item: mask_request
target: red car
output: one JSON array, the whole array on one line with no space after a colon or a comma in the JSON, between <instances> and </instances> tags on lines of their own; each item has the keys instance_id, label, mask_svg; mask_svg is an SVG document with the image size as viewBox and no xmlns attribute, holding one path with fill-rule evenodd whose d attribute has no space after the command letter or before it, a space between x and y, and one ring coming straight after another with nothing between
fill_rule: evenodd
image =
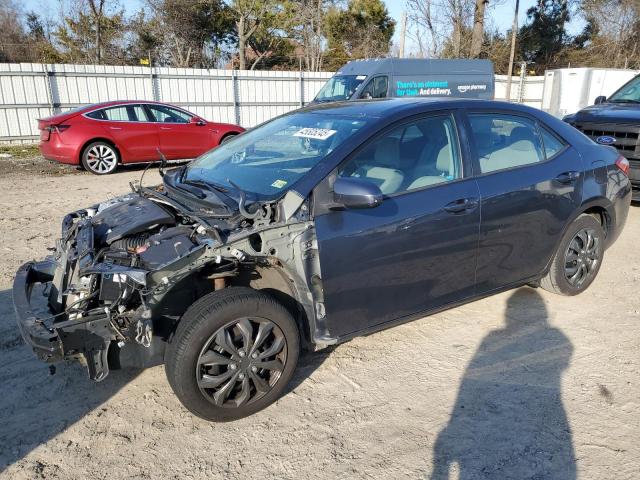
<instances>
[{"instance_id":1,"label":"red car","mask_svg":"<svg viewBox=\"0 0 640 480\"><path fill-rule=\"evenodd\" d=\"M37 121L40 132L40 151L45 158L67 164L80 165L92 173L101 175L112 173L119 163L131 163L155 161L159 160L158 147L168 160L188 159L196 157L245 130L241 127L231 124L209 122L194 114L175 106L149 101L113 101L85 106Z\"/></svg>"}]
</instances>

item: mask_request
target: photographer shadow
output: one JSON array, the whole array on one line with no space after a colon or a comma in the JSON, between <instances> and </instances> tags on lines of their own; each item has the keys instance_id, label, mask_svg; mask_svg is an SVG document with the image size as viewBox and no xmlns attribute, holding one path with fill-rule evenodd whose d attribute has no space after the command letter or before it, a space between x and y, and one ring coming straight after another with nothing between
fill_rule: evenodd
<instances>
[{"instance_id":1,"label":"photographer shadow","mask_svg":"<svg viewBox=\"0 0 640 480\"><path fill-rule=\"evenodd\" d=\"M569 365L573 347L569 340L560 330L549 325L547 309L540 294L533 289L522 288L513 292L507 302L504 327L491 332L485 337L466 370L448 424L438 435L433 454L432 480L453 479L535 479L574 480L576 476L576 463L571 431L561 397L561 375Z\"/></svg>"}]
</instances>

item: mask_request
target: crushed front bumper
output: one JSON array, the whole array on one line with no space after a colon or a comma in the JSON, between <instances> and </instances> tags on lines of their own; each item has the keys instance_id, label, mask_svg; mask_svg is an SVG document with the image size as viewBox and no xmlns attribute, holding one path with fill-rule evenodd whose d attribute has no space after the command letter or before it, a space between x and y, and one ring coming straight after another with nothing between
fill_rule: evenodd
<instances>
[{"instance_id":1,"label":"crushed front bumper","mask_svg":"<svg viewBox=\"0 0 640 480\"><path fill-rule=\"evenodd\" d=\"M39 262L28 262L21 266L16 274L13 286L13 300L18 326L25 341L31 346L38 357L43 361L54 362L64 359L64 355L62 342L55 329L47 326L43 319L51 315L37 315L31 304L31 294L36 284L47 284L53 280L57 264L53 259L47 259Z\"/></svg>"},{"instance_id":2,"label":"crushed front bumper","mask_svg":"<svg viewBox=\"0 0 640 480\"><path fill-rule=\"evenodd\" d=\"M97 381L105 379L109 371L107 356L110 343L115 337L108 316L99 314L88 315L78 319L71 320L62 315L55 319L52 312L37 313L31 298L34 288L39 284L55 290L55 275L60 266L53 258L48 258L43 261L25 263L17 272L13 287L13 300L18 326L24 339L33 349L38 358L46 362L53 363L69 358L77 358L81 355L85 358L90 378Z\"/></svg>"}]
</instances>

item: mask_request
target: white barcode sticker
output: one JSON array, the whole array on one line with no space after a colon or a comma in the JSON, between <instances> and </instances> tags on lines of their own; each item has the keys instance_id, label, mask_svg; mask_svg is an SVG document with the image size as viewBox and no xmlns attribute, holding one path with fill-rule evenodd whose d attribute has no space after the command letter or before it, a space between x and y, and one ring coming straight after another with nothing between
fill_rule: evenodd
<instances>
[{"instance_id":1,"label":"white barcode sticker","mask_svg":"<svg viewBox=\"0 0 640 480\"><path fill-rule=\"evenodd\" d=\"M336 130L325 129L319 128L302 128L297 132L292 135L298 137L308 138L320 140L325 140L327 139L336 133Z\"/></svg>"}]
</instances>

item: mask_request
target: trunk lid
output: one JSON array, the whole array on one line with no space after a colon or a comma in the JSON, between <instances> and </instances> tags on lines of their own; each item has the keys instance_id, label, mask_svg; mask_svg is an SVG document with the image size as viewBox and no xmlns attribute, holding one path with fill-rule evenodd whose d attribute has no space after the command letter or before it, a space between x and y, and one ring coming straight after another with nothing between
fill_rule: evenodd
<instances>
[{"instance_id":1,"label":"trunk lid","mask_svg":"<svg viewBox=\"0 0 640 480\"><path fill-rule=\"evenodd\" d=\"M38 129L43 130L48 127L62 124L65 121L89 109L91 106L84 106L76 108L45 118L38 119Z\"/></svg>"}]
</instances>

